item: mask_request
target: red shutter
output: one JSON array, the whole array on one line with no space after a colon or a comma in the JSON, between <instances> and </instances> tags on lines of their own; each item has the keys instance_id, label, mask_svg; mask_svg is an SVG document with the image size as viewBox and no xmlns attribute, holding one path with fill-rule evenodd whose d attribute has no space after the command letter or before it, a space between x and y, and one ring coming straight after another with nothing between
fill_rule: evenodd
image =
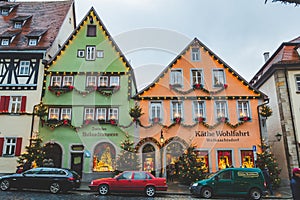
<instances>
[{"instance_id":1,"label":"red shutter","mask_svg":"<svg viewBox=\"0 0 300 200\"><path fill-rule=\"evenodd\" d=\"M0 138L0 156L2 156L3 148L4 142L4 138Z\"/></svg>"},{"instance_id":2,"label":"red shutter","mask_svg":"<svg viewBox=\"0 0 300 200\"><path fill-rule=\"evenodd\" d=\"M25 112L26 110L26 98L27 100L26 96L22 96L21 105L20 112Z\"/></svg>"},{"instance_id":3,"label":"red shutter","mask_svg":"<svg viewBox=\"0 0 300 200\"><path fill-rule=\"evenodd\" d=\"M10 97L11 96L1 96L0 103L0 112L8 112L9 103Z\"/></svg>"},{"instance_id":4,"label":"red shutter","mask_svg":"<svg viewBox=\"0 0 300 200\"><path fill-rule=\"evenodd\" d=\"M5 97L6 96L1 96L0 99L0 112L3 112L4 111Z\"/></svg>"},{"instance_id":5,"label":"red shutter","mask_svg":"<svg viewBox=\"0 0 300 200\"><path fill-rule=\"evenodd\" d=\"M17 138L16 146L15 155L16 156L20 156L21 154L21 148L22 142L22 138Z\"/></svg>"}]
</instances>

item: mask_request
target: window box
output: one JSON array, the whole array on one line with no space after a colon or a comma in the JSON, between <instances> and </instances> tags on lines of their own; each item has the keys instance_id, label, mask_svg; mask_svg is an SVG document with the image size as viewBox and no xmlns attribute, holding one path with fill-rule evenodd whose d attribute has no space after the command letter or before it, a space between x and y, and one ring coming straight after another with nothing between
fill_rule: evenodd
<instances>
[{"instance_id":1,"label":"window box","mask_svg":"<svg viewBox=\"0 0 300 200\"><path fill-rule=\"evenodd\" d=\"M97 90L97 86L91 85L86 87L86 91L90 92L95 91Z\"/></svg>"},{"instance_id":2,"label":"window box","mask_svg":"<svg viewBox=\"0 0 300 200\"><path fill-rule=\"evenodd\" d=\"M119 122L115 119L110 119L109 121L111 125L117 125L117 122Z\"/></svg>"},{"instance_id":3,"label":"window box","mask_svg":"<svg viewBox=\"0 0 300 200\"><path fill-rule=\"evenodd\" d=\"M97 91L107 90L110 91L115 91L120 89L120 86L99 86L98 88L97 86Z\"/></svg>"},{"instance_id":4,"label":"window box","mask_svg":"<svg viewBox=\"0 0 300 200\"><path fill-rule=\"evenodd\" d=\"M182 119L181 117L177 117L173 119L174 122L178 124L181 123Z\"/></svg>"},{"instance_id":5,"label":"window box","mask_svg":"<svg viewBox=\"0 0 300 200\"><path fill-rule=\"evenodd\" d=\"M180 84L171 84L168 86L172 89L173 88L179 88L183 86Z\"/></svg>"},{"instance_id":6,"label":"window box","mask_svg":"<svg viewBox=\"0 0 300 200\"><path fill-rule=\"evenodd\" d=\"M250 121L252 119L250 117L246 116L242 117L240 117L239 120L242 121Z\"/></svg>"},{"instance_id":7,"label":"window box","mask_svg":"<svg viewBox=\"0 0 300 200\"><path fill-rule=\"evenodd\" d=\"M60 121L57 119L48 119L47 122L49 124L56 124Z\"/></svg>"},{"instance_id":8,"label":"window box","mask_svg":"<svg viewBox=\"0 0 300 200\"><path fill-rule=\"evenodd\" d=\"M73 90L74 88L75 87L71 85L69 86L62 86L64 87L56 86L50 86L49 85L48 90L56 94L56 96L59 96L63 93L69 92Z\"/></svg>"},{"instance_id":9,"label":"window box","mask_svg":"<svg viewBox=\"0 0 300 200\"><path fill-rule=\"evenodd\" d=\"M196 121L200 123L205 121L206 119L203 117L199 117L195 118L195 122Z\"/></svg>"},{"instance_id":10,"label":"window box","mask_svg":"<svg viewBox=\"0 0 300 200\"><path fill-rule=\"evenodd\" d=\"M228 87L228 84L215 84L214 87L221 87L225 89Z\"/></svg>"},{"instance_id":11,"label":"window box","mask_svg":"<svg viewBox=\"0 0 300 200\"><path fill-rule=\"evenodd\" d=\"M153 123L157 123L161 122L161 118L156 117L151 119Z\"/></svg>"},{"instance_id":12,"label":"window box","mask_svg":"<svg viewBox=\"0 0 300 200\"><path fill-rule=\"evenodd\" d=\"M194 84L193 87L195 89L202 89L203 88L203 84Z\"/></svg>"},{"instance_id":13,"label":"window box","mask_svg":"<svg viewBox=\"0 0 300 200\"><path fill-rule=\"evenodd\" d=\"M107 123L105 119L98 119L98 123L100 124L104 124Z\"/></svg>"}]
</instances>

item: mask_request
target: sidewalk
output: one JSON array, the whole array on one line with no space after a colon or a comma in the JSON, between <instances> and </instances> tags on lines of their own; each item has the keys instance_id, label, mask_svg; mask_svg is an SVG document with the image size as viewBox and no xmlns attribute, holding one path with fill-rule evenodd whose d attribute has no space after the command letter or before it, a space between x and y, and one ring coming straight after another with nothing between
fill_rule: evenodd
<instances>
[{"instance_id":1,"label":"sidewalk","mask_svg":"<svg viewBox=\"0 0 300 200\"><path fill-rule=\"evenodd\" d=\"M188 186L182 185L177 182L169 182L168 185L168 190L166 191L159 191L159 193L171 195L177 194L175 195L191 195L190 191ZM274 195L269 195L263 198L264 199L292 199L292 196L291 191L289 186L284 186L286 187L281 187L274 191ZM90 192L90 190L88 186L91 183L87 182L83 182L82 181L81 186L78 190L77 188L78 191Z\"/></svg>"}]
</instances>

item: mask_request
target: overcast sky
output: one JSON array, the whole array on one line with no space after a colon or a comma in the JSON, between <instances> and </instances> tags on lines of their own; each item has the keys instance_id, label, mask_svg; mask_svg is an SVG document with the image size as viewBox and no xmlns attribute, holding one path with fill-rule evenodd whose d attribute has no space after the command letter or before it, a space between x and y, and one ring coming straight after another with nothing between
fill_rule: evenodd
<instances>
[{"instance_id":1,"label":"overcast sky","mask_svg":"<svg viewBox=\"0 0 300 200\"><path fill-rule=\"evenodd\" d=\"M115 40L127 58L135 69L138 85L142 87L150 83L161 70L166 67L179 52L181 52L192 39L196 37L224 61L241 75L248 81L252 78L257 71L261 68L264 62L263 53L269 51L271 56L282 42L287 42L299 36L300 36L300 7L292 4L273 3L269 0L266 5L264 0L75 0L77 23L79 23L89 10L93 6L108 30ZM146 68L151 69L152 73L143 73Z\"/></svg>"}]
</instances>

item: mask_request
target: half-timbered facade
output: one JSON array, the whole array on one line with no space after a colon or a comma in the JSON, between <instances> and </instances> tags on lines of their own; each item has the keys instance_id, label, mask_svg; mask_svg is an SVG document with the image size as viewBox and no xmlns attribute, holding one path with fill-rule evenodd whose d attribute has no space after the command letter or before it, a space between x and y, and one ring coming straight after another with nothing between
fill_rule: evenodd
<instances>
[{"instance_id":1,"label":"half-timbered facade","mask_svg":"<svg viewBox=\"0 0 300 200\"><path fill-rule=\"evenodd\" d=\"M53 56L69 33L73 31L75 27L74 1L44 2L5 2L1 1L0 6L0 102L0 171L4 173L10 173L15 171L17 163L17 157L29 143L29 139L33 132L37 132L39 130L31 125L34 118L32 115L34 106L40 103L44 70L42 63L42 59L48 59Z\"/></svg>"},{"instance_id":2,"label":"half-timbered facade","mask_svg":"<svg viewBox=\"0 0 300 200\"><path fill-rule=\"evenodd\" d=\"M194 146L198 157L198 161L203 163L207 172L213 172L231 166L240 167L255 167L255 152L252 148L261 144L260 127L260 121L257 108L265 101L265 95L252 87L241 76L196 38L162 71L162 72L152 83L135 96L145 114L141 116L139 125L140 141L135 147L141 154L142 170L149 170L156 174L166 175L169 169L177 163L179 157L190 145Z\"/></svg>"}]
</instances>

